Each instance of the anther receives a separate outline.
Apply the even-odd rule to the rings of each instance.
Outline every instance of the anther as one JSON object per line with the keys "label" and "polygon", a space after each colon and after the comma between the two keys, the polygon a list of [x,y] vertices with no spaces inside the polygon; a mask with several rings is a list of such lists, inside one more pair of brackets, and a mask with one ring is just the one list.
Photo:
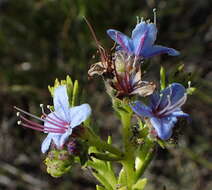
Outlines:
{"label": "anther", "polygon": [[145,23],[149,23],[148,24],[152,21],[149,19],[145,21],[147,22]]}
{"label": "anther", "polygon": [[18,118],[20,116],[20,112],[18,112],[16,114]]}
{"label": "anther", "polygon": [[43,108],[43,104],[40,104],[40,107]]}
{"label": "anther", "polygon": [[17,120],[17,124],[20,125],[23,123],[19,120],[18,122]]}

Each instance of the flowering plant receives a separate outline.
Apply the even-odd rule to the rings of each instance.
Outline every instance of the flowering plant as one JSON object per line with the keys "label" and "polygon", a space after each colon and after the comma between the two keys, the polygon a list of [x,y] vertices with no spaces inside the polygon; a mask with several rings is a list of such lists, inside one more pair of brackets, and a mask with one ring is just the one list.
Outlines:
{"label": "flowering plant", "polygon": [[[48,115],[44,110],[44,106],[40,104],[42,112],[42,116],[38,117],[15,106],[19,119],[18,124],[24,127],[29,128],[46,133],[47,135],[41,146],[42,153],[47,153],[45,161],[47,168],[47,172],[54,177],[59,177],[70,171],[73,165],[78,164],[87,169],[91,168],[92,173],[101,185],[96,186],[96,190],[143,190],[147,182],[147,178],[142,178],[145,170],[150,163],[155,153],[155,149],[159,145],[165,148],[174,133],[173,129],[178,121],[177,118],[190,116],[182,111],[182,107],[193,88],[190,87],[190,81],[188,89],[177,81],[170,83],[166,83],[166,78],[165,69],[161,66],[160,75],[160,87],[156,82],[144,80],[144,69],[143,67],[145,59],[159,54],[166,53],[172,56],[180,55],[177,50],[157,45],[153,45],[157,37],[156,17],[154,23],[140,20],[132,32],[131,38],[120,32],[113,29],[107,31],[108,35],[118,44],[115,50],[109,53],[102,48],[97,39],[91,26],[89,25],[99,50],[100,56],[100,61],[91,65],[88,74],[91,79],[96,75],[101,76],[104,80],[106,90],[112,101],[113,108],[119,117],[122,125],[122,146],[118,147],[112,143],[112,136],[108,136],[108,140],[104,141],[93,131],[91,122],[91,108],[89,104],[77,101],[80,94],[77,80],[74,83],[69,76],[64,80],[60,81],[56,80],[53,87],[49,86],[49,90],[53,98],[53,106],[47,105]],[[42,124],[29,120],[26,116],[39,120]],[[121,165],[120,169],[114,168],[112,163],[117,163]]]}

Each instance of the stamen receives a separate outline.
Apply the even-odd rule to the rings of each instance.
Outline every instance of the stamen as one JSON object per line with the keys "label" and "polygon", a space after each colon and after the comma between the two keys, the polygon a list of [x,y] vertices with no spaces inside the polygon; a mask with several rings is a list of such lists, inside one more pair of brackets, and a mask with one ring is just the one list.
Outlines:
{"label": "stamen", "polygon": [[157,20],[156,21],[157,17],[157,12],[156,8],[153,9],[154,19],[154,23],[156,26],[156,22]]}
{"label": "stamen", "polygon": [[64,129],[60,129],[48,127],[45,126],[37,123],[30,120],[29,120],[23,116],[21,115],[20,114],[20,118],[27,123],[22,123],[22,121],[19,121],[19,124],[25,127],[26,127],[36,130],[46,132],[62,133],[66,132],[65,131]]}
{"label": "stamen", "polygon": [[161,102],[163,95],[161,92],[160,95],[159,93],[160,98],[157,103],[155,107],[155,110],[157,110]]}
{"label": "stamen", "polygon": [[[48,121],[52,124],[54,124],[50,121],[56,122],[55,123],[55,125],[61,124],[62,125],[67,125],[68,123],[62,120],[58,117],[56,118],[59,120],[56,120],[45,113],[43,106],[43,104],[40,104],[40,106],[42,110],[43,117],[45,118],[45,121],[49,122]],[[52,113],[53,113],[50,108],[50,105],[47,105],[47,109],[48,107],[51,112]],[[47,120],[47,119],[48,118],[52,121]]]}
{"label": "stamen", "polygon": [[47,107],[47,110],[48,108],[50,112],[53,112],[53,110],[52,110],[50,105],[45,106]]}
{"label": "stamen", "polygon": [[43,104],[40,104],[40,105],[43,115],[46,115],[44,111]]}
{"label": "stamen", "polygon": [[40,118],[41,117],[38,117],[23,110],[15,106],[14,105],[14,109],[18,110],[18,111],[23,113],[29,116],[31,116],[31,117],[39,120],[45,122],[45,120]]}
{"label": "stamen", "polygon": [[69,124],[66,122],[60,123],[52,118],[50,118],[47,114],[43,113],[46,118],[49,117],[50,120],[46,119],[43,119],[29,113],[15,106],[14,105],[14,109],[15,109],[29,116],[31,116],[31,117],[43,122],[47,122],[55,126],[56,127],[62,128],[65,129],[69,128],[64,126]]}
{"label": "stamen", "polygon": [[[162,110],[157,113],[159,115],[163,114],[165,112],[170,108],[170,105],[171,105],[171,95],[170,94],[173,94],[171,93],[169,94],[169,95],[167,95],[168,104],[165,106],[165,108],[162,109]],[[171,89],[170,89],[171,90]],[[171,92],[172,92],[172,91]]]}
{"label": "stamen", "polygon": [[[52,124],[58,125],[58,127],[62,128],[66,128],[68,127],[63,127],[63,126],[68,125],[70,124],[62,120],[58,117],[57,116],[55,113],[53,113],[54,115],[58,120],[57,120],[53,118],[48,115],[45,115],[46,118],[45,121],[50,122]],[[48,118],[53,121],[54,122],[52,122],[46,119]],[[61,124],[62,126],[60,126]]]}
{"label": "stamen", "polygon": [[148,24],[152,21],[149,19],[147,20],[146,21],[147,25]]}
{"label": "stamen", "polygon": [[64,133],[62,131],[58,131],[54,130],[53,129],[49,130],[44,129],[35,127],[25,123],[21,123],[21,126],[35,130],[43,132],[47,132],[56,133]]}
{"label": "stamen", "polygon": [[167,115],[173,112],[177,109],[181,107],[186,101],[187,97],[186,93],[183,97],[184,98],[182,98],[177,102],[171,106],[167,109],[165,114],[163,115]]}

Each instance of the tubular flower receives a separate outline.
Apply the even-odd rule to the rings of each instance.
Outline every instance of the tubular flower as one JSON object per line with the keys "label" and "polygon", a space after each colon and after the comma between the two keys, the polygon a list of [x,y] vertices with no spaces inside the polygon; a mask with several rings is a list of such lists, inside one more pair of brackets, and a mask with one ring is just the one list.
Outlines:
{"label": "tubular flower", "polygon": [[141,78],[142,77],[141,70],[140,66],[142,61],[141,59],[133,55],[131,55],[124,51],[116,51],[114,57],[114,77],[111,81],[110,79],[109,82],[110,86],[116,91],[116,96],[120,98],[120,97],[129,96],[137,94],[144,97],[145,96],[151,95],[155,89],[155,84],[152,82],[142,81]]}
{"label": "tubular flower", "polygon": [[[46,133],[48,133],[47,137],[44,140],[41,146],[41,150],[44,154],[48,150],[50,146],[52,141],[53,141],[57,148],[61,148],[66,142],[66,141],[71,134],[73,129],[78,126],[89,117],[91,113],[91,107],[87,104],[83,104],[79,106],[73,107],[69,107],[69,102],[68,98],[67,89],[65,85],[57,87],[54,91],[54,96],[53,100],[54,106],[54,112],[50,108],[50,113],[46,114],[44,111],[43,105],[41,105],[42,110],[42,114],[43,114],[41,118],[24,111],[22,109],[15,107],[16,110],[18,110],[17,114],[20,118],[20,121],[18,121],[18,124],[22,125],[22,126]],[[45,123],[42,125],[37,123],[26,118],[24,115],[26,115],[41,121]]]}
{"label": "tubular flower", "polygon": [[177,117],[188,117],[188,114],[184,113],[181,109],[181,107],[185,102],[187,97],[186,92],[186,90],[181,84],[177,83],[173,83],[168,87],[163,90],[160,94],[155,92],[152,96],[151,94],[150,102],[150,106],[147,106],[143,104],[144,103],[138,101],[134,102],[131,106],[132,109],[138,116],[148,118],[151,124],[159,138],[166,140],[170,138],[172,134],[172,130],[174,126],[174,125],[177,121]]}
{"label": "tubular flower", "polygon": [[118,49],[126,51],[137,56],[142,56],[143,58],[147,58],[151,57],[155,55],[162,54],[166,53],[172,56],[176,56],[180,54],[177,50],[159,45],[154,45],[154,43],[156,39],[157,31],[156,25],[157,24],[153,23],[146,22],[142,20],[136,25],[132,32],[131,38],[120,32],[116,30],[112,29],[107,30],[107,34],[119,45]]}

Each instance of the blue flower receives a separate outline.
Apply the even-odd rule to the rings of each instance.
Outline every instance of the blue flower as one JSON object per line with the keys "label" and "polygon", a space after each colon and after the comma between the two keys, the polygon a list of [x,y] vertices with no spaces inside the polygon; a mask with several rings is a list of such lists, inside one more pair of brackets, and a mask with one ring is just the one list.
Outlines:
{"label": "blue flower", "polygon": [[[19,111],[17,115],[20,117],[20,121],[17,123],[25,127],[40,131],[47,133],[48,133],[47,137],[45,138],[41,146],[41,151],[44,153],[48,150],[50,146],[52,141],[53,141],[57,148],[61,148],[65,143],[68,138],[72,133],[73,129],[78,126],[89,117],[91,113],[91,109],[89,105],[87,104],[83,104],[79,106],[74,107],[70,107],[68,98],[67,89],[65,85],[64,85],[57,87],[54,91],[54,96],[53,100],[54,106],[54,111],[51,110],[51,113],[47,114],[44,112],[43,105],[42,107],[41,105],[43,114],[41,118],[40,118],[22,110],[22,109],[16,107],[14,108],[18,110]],[[21,114],[23,114],[27,115],[44,122],[44,125],[42,125],[27,119]]]}
{"label": "blue flower", "polygon": [[107,30],[107,34],[119,45],[118,49],[124,50],[137,56],[142,56],[143,58],[147,58],[151,57],[155,55],[162,54],[166,53],[172,56],[176,56],[180,54],[177,50],[159,45],[154,45],[155,39],[156,41],[157,30],[156,26],[154,23],[150,23],[143,21],[141,21],[141,22],[137,24],[135,28],[133,29],[131,38],[130,38],[124,34],[116,30],[112,29]]}
{"label": "blue flower", "polygon": [[147,106],[143,104],[144,103],[138,101],[134,102],[131,106],[132,109],[138,116],[148,118],[152,126],[155,130],[159,138],[166,140],[170,138],[172,134],[172,130],[174,126],[174,125],[177,121],[177,117],[188,117],[188,114],[184,113],[181,109],[181,107],[185,102],[187,98],[186,91],[186,89],[181,84],[177,83],[173,83],[168,87],[163,90],[160,94],[158,93],[154,93],[150,98],[150,106]]}

